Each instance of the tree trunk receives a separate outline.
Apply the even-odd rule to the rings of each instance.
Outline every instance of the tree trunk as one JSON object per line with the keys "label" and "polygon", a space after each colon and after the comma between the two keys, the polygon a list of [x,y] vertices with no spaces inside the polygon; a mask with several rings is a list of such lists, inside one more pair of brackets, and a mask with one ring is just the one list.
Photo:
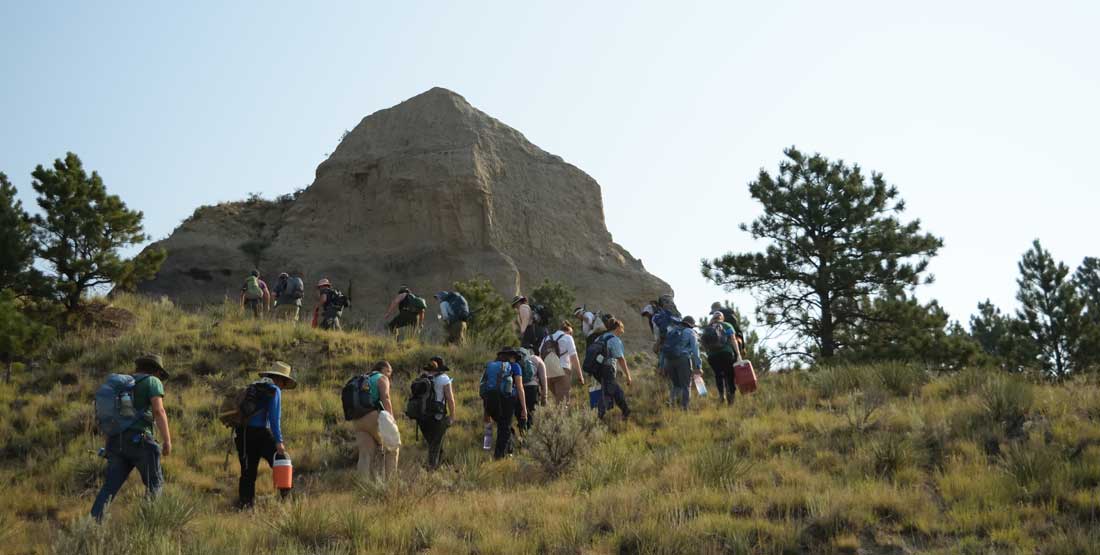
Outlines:
{"label": "tree trunk", "polygon": [[835,353],[834,324],[829,295],[826,293],[819,293],[818,295],[821,306],[821,311],[819,327],[822,359],[831,359]]}
{"label": "tree trunk", "polygon": [[5,383],[10,383],[12,374],[13,364],[13,360],[8,360],[7,365],[5,376]]}

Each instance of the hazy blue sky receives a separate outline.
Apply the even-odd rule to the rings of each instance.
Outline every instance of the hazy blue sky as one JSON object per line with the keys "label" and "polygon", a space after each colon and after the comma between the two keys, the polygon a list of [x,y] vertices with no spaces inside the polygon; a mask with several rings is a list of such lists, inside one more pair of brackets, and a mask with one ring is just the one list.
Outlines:
{"label": "hazy blue sky", "polygon": [[920,290],[923,298],[939,298],[955,318],[964,320],[986,296],[1007,309],[1014,306],[1016,262],[1035,237],[1073,267],[1086,255],[1100,255],[1095,239],[1100,186],[1094,164],[1100,135],[1100,4],[1096,2],[547,2],[175,2],[5,2],[0,4],[0,164],[32,205],[29,171],[72,150],[130,205],[145,212],[147,229],[157,239],[166,235],[199,205],[240,198],[256,190],[272,197],[305,186],[341,136],[364,116],[438,85],[449,88],[596,178],[603,187],[607,224],[615,239],[675,287],[681,308],[698,315],[724,293],[699,277],[699,258],[756,246],[735,226],[758,215],[745,187],[762,167],[773,169],[791,144],[883,172],[908,202],[908,214],[945,239],[946,246],[931,267],[938,283]]}

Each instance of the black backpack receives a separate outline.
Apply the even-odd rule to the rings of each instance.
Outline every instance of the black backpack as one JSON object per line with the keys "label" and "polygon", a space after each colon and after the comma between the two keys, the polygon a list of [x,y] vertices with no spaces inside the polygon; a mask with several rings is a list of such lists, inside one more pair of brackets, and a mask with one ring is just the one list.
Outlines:
{"label": "black backpack", "polygon": [[521,347],[524,347],[534,351],[541,345],[543,340],[549,335],[547,328],[540,323],[531,323],[524,332],[521,343]]}
{"label": "black backpack", "polygon": [[717,322],[707,326],[702,334],[701,341],[707,351],[716,351],[725,347],[728,343],[728,336],[726,335],[725,328],[722,324]]}
{"label": "black backpack", "polygon": [[335,288],[331,288],[326,297],[326,301],[323,306],[326,308],[333,308],[337,310],[341,310],[346,307],[350,306],[350,301],[348,297]]}
{"label": "black backpack", "polygon": [[441,414],[442,403],[437,402],[435,398],[434,377],[427,373],[421,373],[410,385],[410,395],[406,407],[405,414],[409,419],[417,420]]}
{"label": "black backpack", "polygon": [[356,420],[380,408],[373,402],[370,381],[370,377],[377,372],[369,374],[355,376],[348,380],[341,390],[341,398],[345,421]]}
{"label": "black backpack", "polygon": [[450,292],[444,300],[448,302],[450,306],[453,318],[456,321],[460,321],[465,322],[469,321],[471,315],[468,302],[460,293],[454,292]]}
{"label": "black backpack", "polygon": [[598,376],[607,368],[611,367],[612,362],[608,342],[610,338],[614,335],[610,333],[605,333],[586,347],[585,357],[581,367],[584,372],[593,376]]}
{"label": "black backpack", "polygon": [[541,304],[537,304],[532,307],[532,312],[535,322],[538,322],[544,325],[551,324],[553,319],[553,311],[548,307]]}
{"label": "black backpack", "polygon": [[539,348],[539,354],[541,359],[545,360],[552,354],[561,359],[561,347],[559,342],[561,337],[565,335],[564,332],[560,332],[562,336],[557,336],[558,332],[553,333],[544,338]]}

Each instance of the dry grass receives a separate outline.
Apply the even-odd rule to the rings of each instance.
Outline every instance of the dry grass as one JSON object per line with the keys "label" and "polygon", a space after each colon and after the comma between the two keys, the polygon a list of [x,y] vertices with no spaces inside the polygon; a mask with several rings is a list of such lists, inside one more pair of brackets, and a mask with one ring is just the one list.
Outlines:
{"label": "dry grass", "polygon": [[[905,365],[831,368],[800,375],[764,376],[760,391],[729,408],[698,398],[687,413],[666,408],[664,385],[643,371],[629,391],[637,415],[626,425],[613,418],[577,461],[541,460],[523,449],[512,459],[493,461],[480,449],[481,407],[475,390],[481,365],[492,353],[488,347],[450,348],[242,319],[232,307],[215,307],[198,314],[124,297],[115,304],[134,313],[136,326],[122,333],[82,332],[59,341],[33,376],[18,372],[12,384],[0,384],[0,544],[4,553],[487,553],[1091,553],[1100,539],[1100,395],[1088,380],[1055,386],[1029,383],[1022,378],[979,369],[937,378]],[[398,479],[384,485],[357,478],[352,433],[342,421],[337,391],[345,378],[383,356],[395,364],[398,406],[414,369],[435,353],[445,356],[454,370],[460,411],[447,438],[444,468],[432,474],[422,470],[425,454],[408,420],[399,419],[405,441]],[[134,475],[101,527],[86,518],[104,463],[93,453],[101,441],[91,433],[91,392],[106,372],[127,370],[133,355],[148,350],[163,352],[176,375],[165,385],[177,450],[164,461],[168,492],[155,503],[142,502],[140,481]],[[238,470],[234,456],[225,465],[228,432],[213,419],[218,385],[242,380],[277,358],[291,363],[303,386],[285,396],[285,433],[296,467],[296,491],[288,503],[276,500],[267,468],[260,471],[258,508],[245,514],[232,510]]]}

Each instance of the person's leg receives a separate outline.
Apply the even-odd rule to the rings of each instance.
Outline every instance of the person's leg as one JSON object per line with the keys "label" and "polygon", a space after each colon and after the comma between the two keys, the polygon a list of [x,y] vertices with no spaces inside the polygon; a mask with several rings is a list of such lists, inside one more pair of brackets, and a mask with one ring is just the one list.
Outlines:
{"label": "person's leg", "polygon": [[723,401],[726,397],[725,392],[725,376],[720,365],[720,357],[717,355],[708,355],[707,360],[715,375],[715,387],[719,401]]}
{"label": "person's leg", "polygon": [[460,346],[465,345],[466,341],[466,335],[468,327],[467,322],[459,322],[458,327],[459,331],[458,332],[457,344]]}
{"label": "person's leg", "polygon": [[600,384],[602,394],[601,401],[597,404],[598,410],[598,416],[602,419],[605,415],[609,407],[608,405],[609,401],[614,396],[610,386],[614,383],[613,371],[609,370],[605,370],[595,377]]}
{"label": "person's leg", "polygon": [[161,465],[161,446],[150,437],[143,435],[142,442],[133,446],[133,454],[132,458],[136,463],[140,476],[147,489],[147,497],[154,498],[159,495],[163,485],[163,477]]}
{"label": "person's leg", "polygon": [[734,377],[734,370],[735,358],[732,353],[719,353],[715,358],[715,362],[711,364],[715,367],[716,374],[720,374],[725,384],[726,391],[725,400],[728,404],[733,404],[736,393],[736,387]]}
{"label": "person's leg", "polygon": [[513,411],[511,399],[499,394],[494,394],[497,404],[493,416],[496,423],[496,441],[494,455],[495,460],[501,458],[508,454],[511,446],[511,428]]}
{"label": "person's leg", "polygon": [[106,448],[107,458],[107,467],[105,473],[105,480],[93,504],[90,515],[98,521],[102,520],[105,509],[110,503],[124,484],[130,472],[134,467],[131,463],[122,453],[120,438],[116,437],[108,440]]}
{"label": "person's leg", "polygon": [[372,474],[374,459],[376,453],[379,448],[379,443],[374,436],[377,432],[377,422],[379,415],[379,411],[373,411],[353,422],[356,433],[357,443],[359,450],[359,457],[357,467],[358,472],[364,476],[371,476]]}
{"label": "person's leg", "polygon": [[680,359],[676,364],[677,379],[679,386],[679,392],[680,396],[679,403],[682,410],[687,410],[690,398],[691,376],[691,362],[687,359]]}
{"label": "person's leg", "polygon": [[530,430],[533,424],[535,414],[538,410],[540,397],[540,390],[538,385],[529,385],[524,386],[525,392],[525,398],[527,406],[528,417],[525,425],[525,429]]}
{"label": "person's leg", "polygon": [[618,383],[613,370],[608,370],[607,373],[610,376],[605,381],[609,384],[604,387],[605,404],[609,408],[614,405],[618,406],[622,413],[624,418],[628,417],[631,412],[625,396],[625,391]]}
{"label": "person's leg", "polygon": [[251,507],[254,503],[255,493],[255,486],[260,458],[255,444],[256,440],[250,429],[246,427],[238,430],[235,436],[235,443],[241,468],[241,475],[239,481],[239,506],[243,508]]}

